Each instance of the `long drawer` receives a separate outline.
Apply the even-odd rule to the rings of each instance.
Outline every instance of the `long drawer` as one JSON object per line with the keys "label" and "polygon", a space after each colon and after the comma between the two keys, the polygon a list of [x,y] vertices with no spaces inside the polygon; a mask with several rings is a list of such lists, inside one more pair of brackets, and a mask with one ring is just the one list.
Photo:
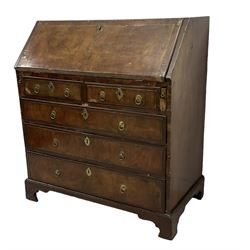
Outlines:
{"label": "long drawer", "polygon": [[27,153],[28,168],[29,178],[35,180],[69,189],[112,200],[143,208],[155,211],[162,212],[164,211],[164,182],[159,180],[154,180],[150,178],[145,178],[117,172],[100,168],[94,165],[82,164],[58,158],[52,157],[31,153]]}
{"label": "long drawer", "polygon": [[127,142],[123,140],[112,139],[108,137],[76,132],[70,132],[68,131],[29,125],[25,124],[24,128],[26,143],[27,147],[32,150],[41,150],[45,152],[50,152],[73,158],[108,164],[112,164],[133,170],[143,172],[148,175],[164,176],[164,158],[165,146],[152,146],[147,144]]}
{"label": "long drawer", "polygon": [[160,115],[132,113],[118,111],[114,110],[99,108],[79,106],[77,105],[70,105],[32,101],[24,100],[21,101],[23,119],[26,120],[49,124],[53,125],[57,125],[79,129],[89,132],[93,132],[122,137],[127,137],[136,140],[140,140],[155,143],[166,143],[166,135],[165,130],[166,122],[166,118]]}

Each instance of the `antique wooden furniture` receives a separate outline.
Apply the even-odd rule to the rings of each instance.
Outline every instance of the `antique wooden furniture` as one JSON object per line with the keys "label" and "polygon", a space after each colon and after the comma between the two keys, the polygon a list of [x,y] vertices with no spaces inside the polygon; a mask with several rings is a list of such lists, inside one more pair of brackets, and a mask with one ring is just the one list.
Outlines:
{"label": "antique wooden furniture", "polygon": [[37,201],[36,192],[41,191],[55,191],[137,213],[140,218],[153,221],[160,230],[160,237],[171,239],[175,236],[179,217],[190,199],[194,197],[201,199],[203,195],[204,178],[202,172],[203,138],[206,80],[209,17],[187,18],[144,20],[90,21],[38,21],[15,66],[17,77],[27,158],[28,178],[25,182],[27,199]]}

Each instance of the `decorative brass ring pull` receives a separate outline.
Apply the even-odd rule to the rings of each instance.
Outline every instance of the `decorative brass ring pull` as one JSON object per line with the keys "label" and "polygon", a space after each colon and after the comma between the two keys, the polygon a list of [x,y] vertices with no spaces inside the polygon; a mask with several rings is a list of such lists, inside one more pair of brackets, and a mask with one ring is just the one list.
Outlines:
{"label": "decorative brass ring pull", "polygon": [[40,90],[40,85],[38,84],[37,83],[34,87],[34,92],[35,94],[39,94]]}
{"label": "decorative brass ring pull", "polygon": [[122,184],[120,187],[120,191],[122,194],[126,192],[127,188],[125,184]]}
{"label": "decorative brass ring pull", "polygon": [[120,160],[124,160],[125,158],[125,153],[122,149],[119,153],[119,158]]}
{"label": "decorative brass ring pull", "polygon": [[135,104],[137,105],[141,105],[143,101],[143,97],[139,94],[137,94],[135,98]]}
{"label": "decorative brass ring pull", "polygon": [[99,95],[100,101],[105,101],[106,94],[105,91],[100,91]]}
{"label": "decorative brass ring pull", "polygon": [[84,142],[86,146],[90,146],[90,139],[87,135],[84,139]]}
{"label": "decorative brass ring pull", "polygon": [[120,131],[123,131],[125,128],[125,123],[122,121],[120,121],[118,127]]}
{"label": "decorative brass ring pull", "polygon": [[52,145],[54,147],[58,147],[59,145],[59,140],[57,138],[53,138]]}
{"label": "decorative brass ring pull", "polygon": [[92,174],[92,172],[90,168],[87,168],[86,170],[86,174],[89,178]]}
{"label": "decorative brass ring pull", "polygon": [[54,110],[52,110],[50,114],[50,116],[51,120],[55,120],[56,118],[56,111]]}
{"label": "decorative brass ring pull", "polygon": [[61,175],[61,171],[57,169],[55,171],[55,175],[59,177]]}
{"label": "decorative brass ring pull", "polygon": [[118,88],[116,92],[116,93],[117,98],[120,102],[124,96],[124,93],[122,89],[120,88]]}
{"label": "decorative brass ring pull", "polygon": [[55,87],[52,81],[51,80],[48,84],[48,89],[49,87],[50,92],[54,92]]}
{"label": "decorative brass ring pull", "polygon": [[86,119],[87,121],[89,114],[88,116],[88,112],[86,108],[84,108],[81,114],[85,121]]}
{"label": "decorative brass ring pull", "polygon": [[70,89],[69,88],[65,88],[64,92],[64,96],[67,98],[71,97],[70,96]]}

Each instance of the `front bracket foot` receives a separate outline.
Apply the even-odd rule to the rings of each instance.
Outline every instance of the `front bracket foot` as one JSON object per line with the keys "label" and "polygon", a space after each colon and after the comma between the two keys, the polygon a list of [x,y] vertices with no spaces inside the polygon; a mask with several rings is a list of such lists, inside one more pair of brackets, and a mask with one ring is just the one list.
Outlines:
{"label": "front bracket foot", "polygon": [[42,189],[41,186],[36,185],[36,184],[28,179],[25,180],[25,185],[26,197],[27,199],[33,201],[38,202],[37,193],[39,191],[47,192],[50,190],[48,189],[43,187]]}
{"label": "front bracket foot", "polygon": [[179,216],[172,216],[167,214],[163,214],[145,213],[141,213],[137,215],[139,216],[139,218],[152,221],[159,229],[160,230],[159,235],[159,237],[170,240],[172,240],[175,236],[177,232],[177,227],[179,219]]}

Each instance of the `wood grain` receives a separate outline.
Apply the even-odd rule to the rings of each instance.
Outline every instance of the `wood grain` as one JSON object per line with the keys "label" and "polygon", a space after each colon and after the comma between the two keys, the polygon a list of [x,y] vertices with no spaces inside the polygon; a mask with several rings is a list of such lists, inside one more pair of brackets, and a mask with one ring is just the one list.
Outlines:
{"label": "wood grain", "polygon": [[[49,127],[44,127],[25,124],[24,126],[24,130],[26,141],[26,145],[29,150],[43,151],[44,152],[58,154],[64,157],[68,157],[74,159],[79,159],[85,161],[108,165],[110,164],[124,168],[130,171],[142,173],[148,176],[155,175],[161,178],[165,178],[165,158],[164,151],[165,147],[147,145],[147,144],[127,142],[123,140],[116,139],[92,134],[82,133],[65,130],[61,130]],[[86,145],[85,140],[87,137],[90,145]]]}
{"label": "wood grain", "polygon": [[38,99],[59,100],[67,102],[81,103],[81,86],[82,88],[81,82],[75,81],[64,81],[60,80],[60,81],[53,79],[35,78],[29,77],[31,78],[24,78],[23,80],[23,84],[18,85],[20,86],[19,92],[21,97],[25,97]]}
{"label": "wood grain", "polygon": [[19,92],[27,160],[28,178],[25,182],[27,200],[37,201],[37,191],[55,191],[137,213],[140,218],[153,221],[160,230],[159,236],[168,239],[173,239],[176,234],[179,219],[191,197],[202,199],[204,191],[204,178],[202,174],[204,121],[208,46],[209,17],[136,20],[59,21],[38,21],[15,66]]}
{"label": "wood grain", "polygon": [[[159,109],[158,101],[160,94],[160,88],[145,89],[136,87],[130,87],[122,85],[118,85],[112,86],[100,84],[94,84],[86,83],[87,87],[87,99],[88,103],[96,103],[104,105],[108,104],[109,105],[121,106],[139,108],[145,110],[145,109],[154,110]],[[119,90],[122,92],[123,96],[119,100],[118,96]],[[141,102],[136,102],[136,97],[141,96]],[[101,92],[105,93],[103,100],[101,97]]]}
{"label": "wood grain", "polygon": [[110,21],[99,21],[95,22],[81,21],[76,22],[68,21],[61,22],[45,21],[38,21],[33,32],[17,62],[16,69],[23,70],[33,70],[56,72],[77,72],[87,75],[112,77],[111,76],[118,75],[122,78],[141,78],[163,80],[173,52],[175,42],[177,38],[182,19],[167,19],[157,20],[158,19],[145,21],[139,20],[133,22],[126,20],[114,22]]}
{"label": "wood grain", "polygon": [[[137,206],[155,211],[164,211],[164,204],[163,200],[164,194],[164,182],[140,177],[135,177],[128,174],[123,174],[113,171],[100,168],[94,165],[82,164],[71,161],[53,157],[31,153],[28,153],[27,157],[29,178],[42,182],[80,192],[90,194],[109,199]],[[123,192],[121,192],[121,185],[125,185],[127,189]],[[91,177],[86,174],[87,168],[91,170]]]}
{"label": "wood grain", "polygon": [[[21,104],[22,105],[23,119],[25,120],[43,123],[52,125],[69,127],[79,129],[88,132],[93,132],[122,137],[126,137],[142,141],[151,141],[154,143],[166,143],[165,132],[165,116],[148,115],[144,115],[136,113],[130,113],[112,110],[89,107],[85,107],[45,102],[39,102],[23,100]],[[124,122],[124,129],[120,131],[119,126],[120,122]],[[82,113],[86,111],[88,115],[86,120],[83,118]],[[51,119],[51,114],[54,111],[56,115],[55,119]]]}
{"label": "wood grain", "polygon": [[205,111],[206,76],[207,66],[208,33],[209,19],[207,16],[202,18],[188,19],[184,24],[182,35],[180,42],[177,46],[173,61],[167,77],[171,77],[171,108],[169,144],[170,146],[170,161],[168,178],[169,178],[167,190],[168,191],[167,210],[170,211],[174,208],[194,183],[199,179],[202,174],[203,146],[204,117]]}

